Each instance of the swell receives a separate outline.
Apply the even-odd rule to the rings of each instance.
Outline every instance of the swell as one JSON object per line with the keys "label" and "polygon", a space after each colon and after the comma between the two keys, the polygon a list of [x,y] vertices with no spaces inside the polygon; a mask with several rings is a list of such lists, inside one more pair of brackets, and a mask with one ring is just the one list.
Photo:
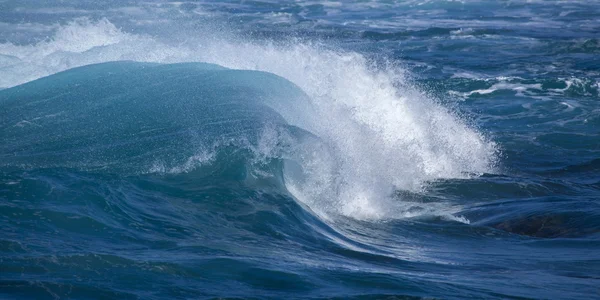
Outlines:
{"label": "swell", "polygon": [[[173,295],[212,297],[216,296],[241,297],[250,293],[260,293],[274,298],[286,293],[307,293],[315,297],[333,297],[341,295],[390,295],[421,296],[454,294],[492,297],[475,275],[468,283],[439,284],[437,277],[428,274],[449,273],[471,274],[482,262],[468,263],[480,255],[485,264],[497,271],[516,272],[509,265],[525,256],[533,261],[551,247],[571,253],[576,246],[565,246],[565,239],[546,240],[526,239],[502,231],[541,238],[588,237],[598,233],[595,213],[572,213],[576,207],[565,203],[554,203],[546,207],[565,214],[552,216],[531,205],[517,205],[518,200],[495,208],[481,205],[464,211],[470,219],[481,221],[470,226],[436,219],[384,222],[365,222],[347,218],[338,218],[332,222],[325,222],[281,189],[250,184],[236,178],[205,176],[201,173],[149,174],[126,176],[59,168],[48,168],[27,171],[3,169],[1,173],[3,233],[0,243],[0,252],[5,259],[0,263],[3,269],[2,292],[33,298],[53,296],[87,297],[91,292],[105,297],[158,298]],[[486,191],[466,181],[445,183],[466,193],[461,197],[470,201]],[[500,298],[526,293],[530,285],[493,295]],[[508,244],[521,250],[500,256],[500,246]],[[595,241],[574,239],[572,243],[584,249]],[[570,272],[574,276],[584,276],[577,268],[566,269],[556,268],[556,272]],[[564,260],[556,261],[553,252],[543,257],[558,267]],[[140,277],[155,284],[150,292]],[[73,280],[73,274],[92,281]],[[493,182],[492,178],[483,177],[482,184]],[[460,195],[447,187],[450,196]],[[494,284],[504,282],[507,277],[500,277]],[[530,213],[526,218],[518,215],[525,212]],[[350,286],[339,292],[338,286]],[[469,197],[468,192],[481,193]],[[481,216],[490,212],[490,219]],[[506,188],[494,186],[498,191]]]}
{"label": "swell", "polygon": [[[427,259],[408,251],[404,256],[392,253],[362,237],[331,226],[315,216],[281,189],[249,184],[236,178],[217,176],[204,176],[195,172],[172,174],[147,174],[126,176],[59,168],[45,168],[24,172],[20,170],[2,171],[1,216],[9,219],[3,224],[4,234],[0,241],[0,254],[7,259],[0,262],[3,270],[2,291],[32,298],[53,296],[85,297],[91,293],[109,297],[139,297],[160,298],[176,290],[178,294],[211,296],[226,295],[233,297],[259,292],[273,297],[290,292],[314,293],[318,296],[335,296],[339,292],[320,289],[333,277],[352,286],[351,293],[364,294],[401,290],[407,295],[421,295],[422,291],[413,281],[382,274],[396,267],[417,270],[430,264]],[[389,284],[383,290],[369,286],[370,279],[385,280]],[[138,281],[140,276],[156,284],[150,293],[144,290],[148,287]],[[370,271],[354,272],[358,266],[369,266],[369,270],[381,270],[373,275]],[[82,278],[94,278],[90,281],[73,280],[72,273]],[[349,220],[337,226],[355,226],[356,222]]]}
{"label": "swell", "polygon": [[[328,230],[326,226],[302,209],[289,197],[247,186],[237,180],[214,176],[197,178],[192,174],[119,176],[111,174],[90,173],[68,169],[38,169],[24,174],[20,171],[3,173],[1,215],[10,218],[8,222],[3,222],[3,236],[0,243],[0,252],[5,259],[1,264],[3,271],[2,290],[33,298],[59,295],[89,297],[89,293],[111,297],[123,296],[132,297],[144,294],[144,286],[137,278],[160,282],[147,297],[159,298],[169,293],[183,276],[187,282],[195,282],[193,292],[205,295],[242,295],[275,287],[304,292],[315,285],[295,272],[297,265],[287,265],[280,252],[296,244],[321,250],[335,245],[316,235],[313,228],[318,227]],[[73,281],[71,274],[94,280],[85,282]],[[306,260],[313,260],[309,252],[298,252]],[[267,263],[274,257],[280,258],[279,265]],[[245,287],[236,289],[232,287],[241,284]],[[183,289],[180,293],[191,293]]]}

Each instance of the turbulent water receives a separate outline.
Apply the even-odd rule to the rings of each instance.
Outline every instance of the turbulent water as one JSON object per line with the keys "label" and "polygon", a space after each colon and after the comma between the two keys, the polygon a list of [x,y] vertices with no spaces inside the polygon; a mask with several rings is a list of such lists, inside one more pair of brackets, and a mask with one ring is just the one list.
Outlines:
{"label": "turbulent water", "polygon": [[0,2],[0,298],[51,299],[343,298],[372,299],[600,299],[600,3],[591,1],[178,1],[8,1]]}

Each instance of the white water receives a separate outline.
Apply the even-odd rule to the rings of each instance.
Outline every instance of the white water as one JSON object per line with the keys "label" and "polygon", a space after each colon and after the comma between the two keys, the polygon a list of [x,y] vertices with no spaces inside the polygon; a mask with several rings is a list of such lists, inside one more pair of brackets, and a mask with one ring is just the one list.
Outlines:
{"label": "white water", "polygon": [[298,150],[304,173],[303,181],[288,181],[289,189],[299,199],[316,211],[325,214],[335,213],[363,219],[397,218],[425,214],[450,215],[453,211],[446,206],[428,204],[417,213],[411,213],[413,207],[391,196],[395,190],[421,191],[428,181],[444,178],[463,178],[469,173],[493,172],[497,152],[495,145],[448,110],[412,87],[399,67],[390,67],[386,70],[373,70],[366,58],[357,53],[328,49],[311,43],[291,43],[287,46],[237,41],[233,38],[224,39],[199,35],[190,37],[186,42],[170,44],[167,40],[123,32],[107,20],[93,21],[81,19],[60,27],[52,39],[32,45],[0,44],[0,88],[6,88],[81,65],[120,60],[129,60],[149,62],[202,62],[215,63],[229,68],[259,70],[274,73],[287,79],[299,86],[310,97],[314,116],[298,121],[298,126],[309,130],[321,138],[323,143],[319,146],[310,143]]}

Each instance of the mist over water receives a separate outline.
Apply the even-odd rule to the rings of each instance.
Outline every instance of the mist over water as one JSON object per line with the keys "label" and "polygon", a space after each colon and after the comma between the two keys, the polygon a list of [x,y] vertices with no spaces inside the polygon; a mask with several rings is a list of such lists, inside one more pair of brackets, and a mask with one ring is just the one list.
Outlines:
{"label": "mist over water", "polygon": [[434,1],[323,3],[144,2],[39,4],[0,3],[0,101],[0,220],[4,233],[0,241],[0,295],[25,298],[193,298],[256,296],[260,298],[402,297],[467,298],[592,298],[597,297],[599,217],[599,89],[595,4],[551,2],[513,3]]}

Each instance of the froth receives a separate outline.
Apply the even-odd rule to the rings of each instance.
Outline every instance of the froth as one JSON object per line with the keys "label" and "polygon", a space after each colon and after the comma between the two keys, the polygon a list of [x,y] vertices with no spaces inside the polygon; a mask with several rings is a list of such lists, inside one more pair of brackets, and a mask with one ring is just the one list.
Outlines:
{"label": "froth", "polygon": [[[236,69],[261,70],[279,75],[298,85],[309,97],[312,105],[310,114],[288,121],[315,134],[320,139],[297,144],[290,159],[296,160],[303,174],[288,174],[289,191],[314,210],[327,214],[341,214],[357,218],[391,218],[411,216],[411,208],[392,196],[395,190],[421,190],[426,182],[442,178],[452,178],[493,171],[496,154],[495,145],[448,110],[412,87],[400,67],[374,68],[363,55],[308,42],[291,42],[287,45],[275,45],[263,42],[241,42],[206,36],[193,37],[182,43],[169,43],[168,39],[127,33],[120,30],[106,19],[95,22],[85,19],[80,19],[60,27],[52,39],[33,45],[20,46],[8,43],[0,44],[0,87],[9,87],[70,68],[88,64],[119,60],[128,60],[163,63],[201,61]],[[295,112],[291,111],[279,111],[284,116],[293,116]],[[439,214],[447,214],[451,211],[440,209]],[[271,141],[259,147],[269,148]]]}

